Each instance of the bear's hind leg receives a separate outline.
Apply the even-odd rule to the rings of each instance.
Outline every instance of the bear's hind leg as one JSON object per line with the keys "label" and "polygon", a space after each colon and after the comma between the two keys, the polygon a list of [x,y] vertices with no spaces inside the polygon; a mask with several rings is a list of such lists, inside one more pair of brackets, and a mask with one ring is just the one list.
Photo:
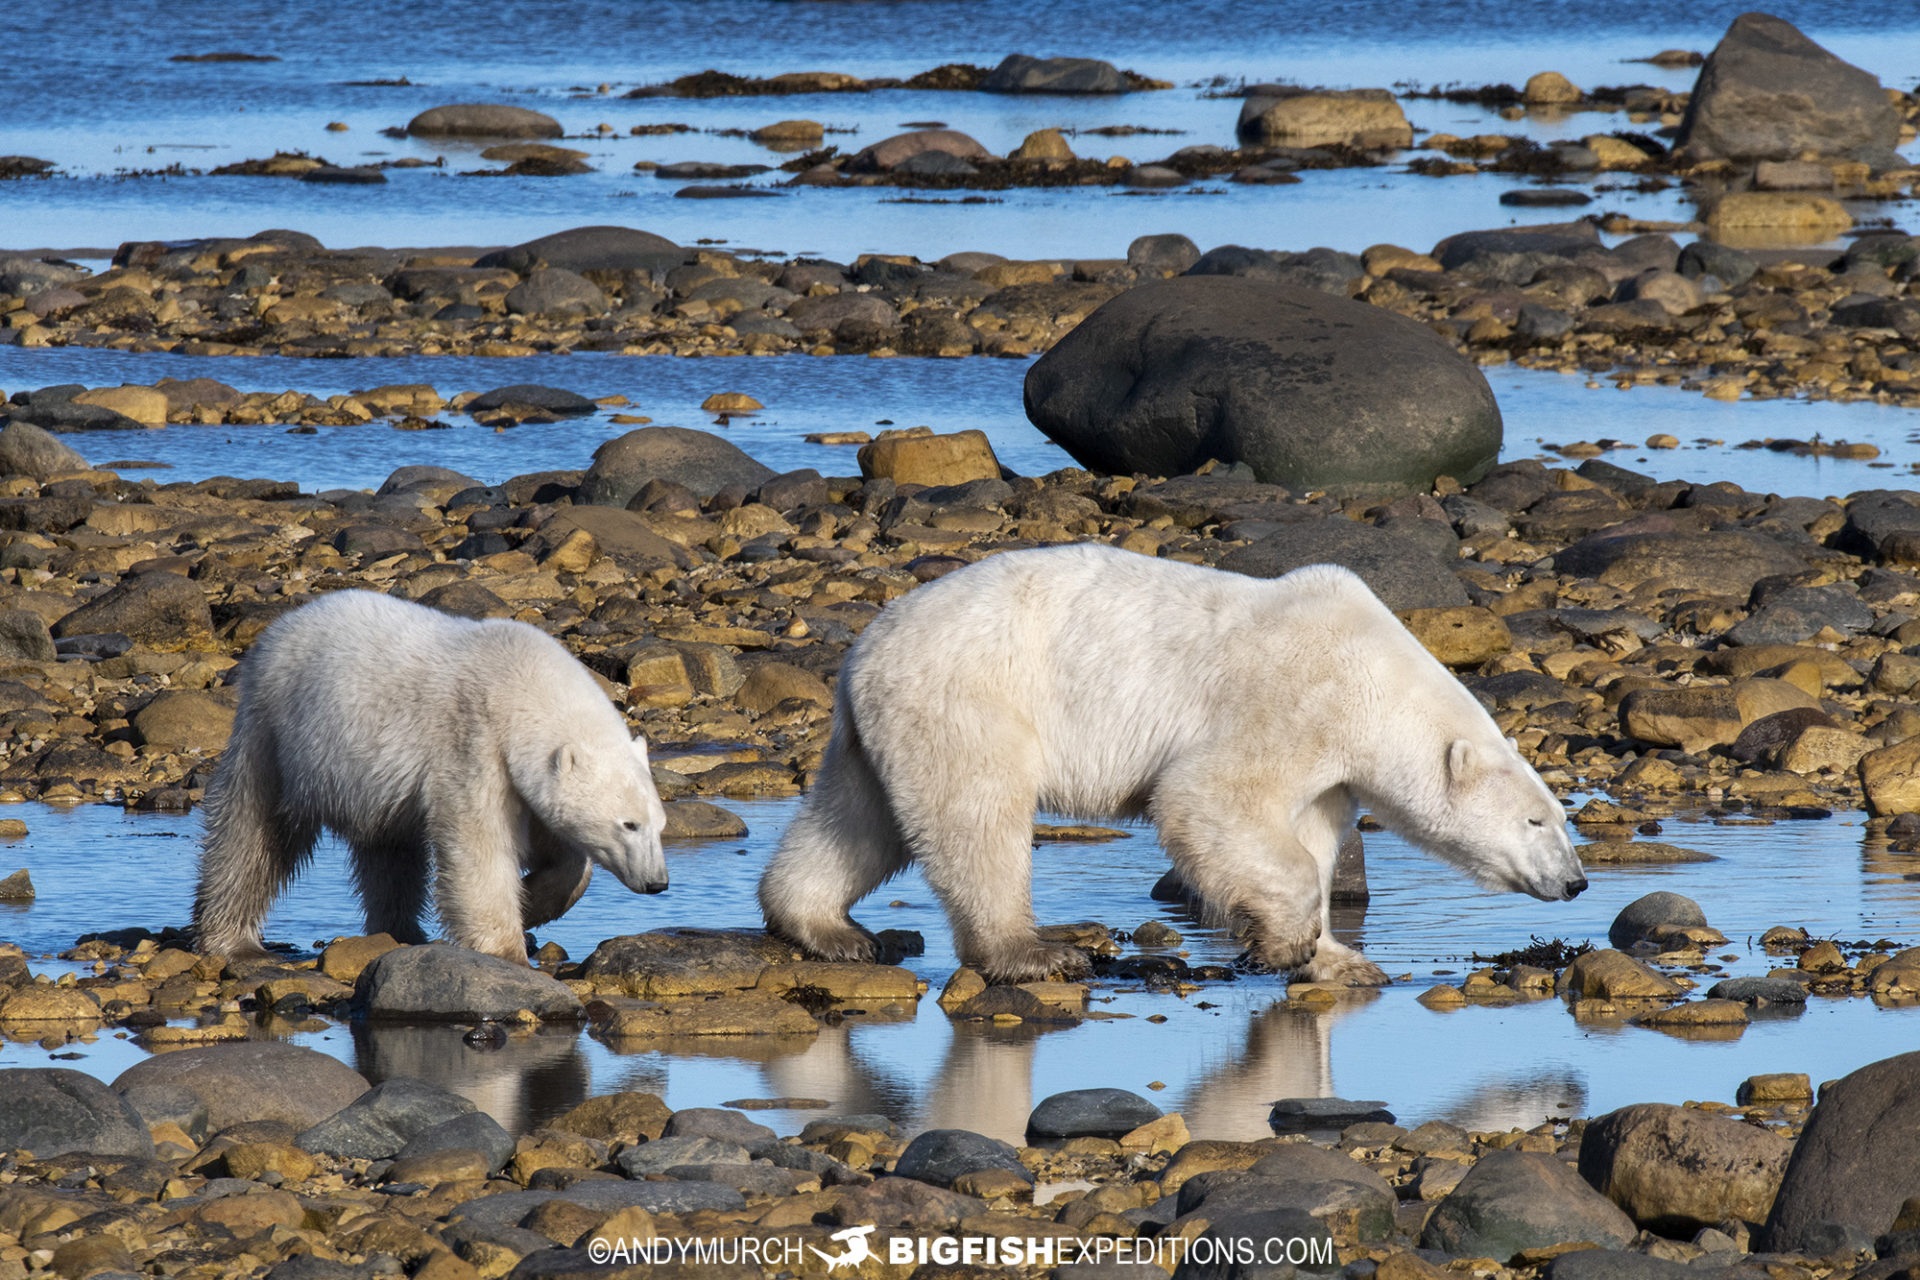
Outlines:
{"label": "bear's hind leg", "polygon": [[272,904],[310,856],[319,831],[313,824],[291,819],[281,808],[281,789],[271,745],[243,719],[221,761],[205,801],[205,829],[193,915],[196,944],[204,953],[237,956],[263,956],[259,928]]}
{"label": "bear's hind leg", "polygon": [[368,933],[386,933],[402,944],[415,945],[428,941],[420,923],[428,892],[430,855],[425,845],[417,839],[389,838],[378,840],[356,840],[350,845],[350,862],[356,889],[362,903]]}
{"label": "bear's hind leg", "polygon": [[1330,940],[1322,940],[1322,904],[1317,863],[1277,816],[1263,811],[1265,797],[1243,803],[1197,784],[1162,783],[1150,807],[1160,837],[1188,889],[1199,898],[1208,916],[1229,922],[1247,935],[1251,958],[1274,971],[1304,971]]}
{"label": "bear's hind leg", "polygon": [[793,942],[815,958],[832,961],[872,961],[879,951],[874,936],[851,919],[850,907],[905,867],[909,856],[885,792],[855,735],[837,724],[815,785],[787,830],[760,881],[758,896],[769,933]]}

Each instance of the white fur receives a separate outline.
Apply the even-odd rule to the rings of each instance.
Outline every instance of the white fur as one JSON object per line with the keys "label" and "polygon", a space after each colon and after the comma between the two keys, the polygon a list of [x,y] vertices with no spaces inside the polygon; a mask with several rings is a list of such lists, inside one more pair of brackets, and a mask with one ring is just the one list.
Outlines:
{"label": "white fur", "polygon": [[648,769],[646,749],[586,671],[561,645],[532,626],[510,621],[469,621],[387,596],[353,591],[327,595],[273,624],[245,657],[236,727],[208,793],[195,922],[202,949],[227,955],[258,952],[260,924],[273,900],[309,858],[320,827],[331,829],[347,842],[368,928],[418,943],[431,866],[437,910],[452,942],[525,963],[524,929],[561,915],[584,891],[596,863],[637,892],[659,893],[668,879],[659,839],[665,818]]}
{"label": "white fur", "polygon": [[1085,545],[1003,553],[937,580],[890,605],[865,632],[842,665],[831,738],[820,774],[760,883],[768,927],[826,958],[869,957],[873,940],[847,914],[852,904],[915,859],[948,911],[962,960],[1006,980],[1085,968],[1081,954],[1036,937],[1031,907],[1031,822],[1037,807],[1091,819],[1151,816],[1176,868],[1212,911],[1245,928],[1261,962],[1325,980],[1385,981],[1379,969],[1331,938],[1326,905],[1338,843],[1363,805],[1387,826],[1490,886],[1557,900],[1585,888],[1558,802],[1472,697],[1348,570],[1318,565],[1266,580]]}

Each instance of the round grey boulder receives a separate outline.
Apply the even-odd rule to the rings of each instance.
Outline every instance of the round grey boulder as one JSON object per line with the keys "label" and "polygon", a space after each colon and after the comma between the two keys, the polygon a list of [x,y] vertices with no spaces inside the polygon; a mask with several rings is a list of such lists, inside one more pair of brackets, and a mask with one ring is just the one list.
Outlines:
{"label": "round grey boulder", "polygon": [[440,1086],[422,1080],[402,1077],[382,1082],[339,1111],[300,1133],[294,1142],[303,1149],[342,1158],[387,1159],[398,1155],[411,1141],[441,1125],[477,1110],[471,1101]]}
{"label": "round grey boulder", "polygon": [[1031,1136],[1065,1138],[1084,1136],[1116,1138],[1162,1116],[1163,1112],[1150,1101],[1130,1091],[1116,1088],[1094,1088],[1058,1093],[1044,1099],[1031,1113],[1026,1129]]}
{"label": "round grey boulder", "polygon": [[1128,245],[1127,264],[1134,268],[1163,275],[1184,273],[1202,257],[1197,246],[1188,236],[1175,233],[1138,236]]}
{"label": "round grey boulder", "polygon": [[1428,541],[1406,531],[1365,525],[1338,516],[1281,527],[1259,540],[1231,551],[1220,560],[1219,568],[1258,578],[1273,578],[1309,565],[1335,564],[1353,571],[1391,611],[1404,612],[1413,609],[1455,607],[1470,603],[1465,588],[1447,565],[1435,556]]}
{"label": "round grey boulder", "polygon": [[467,103],[438,106],[416,115],[406,126],[406,132],[413,136],[436,137],[543,138],[562,136],[564,131],[557,120],[540,112],[512,105]]}
{"label": "round grey boulder", "polygon": [[1500,411],[1480,370],[1425,326],[1384,310],[1307,288],[1240,276],[1190,275],[1138,285],[1104,304],[1033,364],[1024,383],[1028,418],[1085,467],[1110,473],[1182,474],[1210,460],[1246,463],[1263,482],[1345,496],[1389,495],[1428,489],[1439,474],[1471,483],[1493,466],[1503,438]]}
{"label": "round grey boulder", "polygon": [[1502,1150],[1483,1157],[1435,1209],[1422,1232],[1420,1247],[1439,1250],[1456,1257],[1489,1257],[1504,1262],[1522,1251],[1573,1242],[1590,1242],[1605,1248],[1625,1248],[1637,1231],[1632,1219],[1589,1185],[1563,1161],[1541,1153]]}
{"label": "round grey boulder", "polygon": [[205,1105],[207,1131],[214,1132],[247,1121],[278,1120],[302,1130],[329,1116],[368,1090],[368,1080],[346,1065],[317,1051],[276,1041],[243,1041],[168,1052],[135,1064],[113,1081],[115,1090],[126,1094],[142,1086],[178,1085],[191,1091]]}
{"label": "round grey boulder", "polygon": [[1610,926],[1608,935],[1610,944],[1621,950],[1628,950],[1643,939],[1650,939],[1658,929],[1666,926],[1703,927],[1708,923],[1703,911],[1695,901],[1682,895],[1664,891],[1657,891],[1641,897],[1622,909]]}
{"label": "round grey boulder", "polygon": [[583,1016],[581,1001],[563,983],[535,969],[497,957],[445,944],[402,947],[381,955],[363,970],[356,984],[351,1010],[356,1018],[414,1021],[457,1021],[507,1017],[524,1008],[544,1019],[577,1019]]}
{"label": "round grey boulder", "polygon": [[21,1068],[0,1071],[0,1142],[0,1151],[26,1150],[42,1160],[72,1152],[153,1158],[154,1145],[140,1114],[120,1095],[92,1076],[66,1068]]}
{"label": "round grey boulder", "polygon": [[581,486],[579,501],[594,505],[623,507],[650,480],[658,478],[682,485],[704,500],[731,484],[751,492],[777,474],[719,436],[696,430],[673,427],[649,427],[633,430],[601,445],[593,454],[593,462]]}
{"label": "round grey boulder", "polygon": [[964,1174],[988,1170],[1006,1170],[1031,1182],[1034,1176],[1020,1162],[1014,1148],[1005,1142],[967,1130],[937,1129],[923,1132],[909,1144],[896,1163],[894,1175],[948,1188]]}
{"label": "round grey boulder", "polygon": [[1836,57],[1783,19],[1756,11],[1738,15],[1701,68],[1676,140],[1676,152],[1694,161],[1717,157],[1795,159],[1804,151],[1840,156],[1865,146],[1885,150],[1898,144],[1901,114],[1887,97],[1877,77]]}

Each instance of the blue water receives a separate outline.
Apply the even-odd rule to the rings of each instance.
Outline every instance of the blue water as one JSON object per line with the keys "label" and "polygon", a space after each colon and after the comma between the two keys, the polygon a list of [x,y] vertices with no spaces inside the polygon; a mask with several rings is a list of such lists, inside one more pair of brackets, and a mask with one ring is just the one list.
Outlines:
{"label": "blue water", "polygon": [[[301,391],[323,396],[394,383],[428,383],[444,397],[520,382],[550,383],[592,397],[625,395],[634,403],[587,418],[499,431],[452,412],[439,415],[447,431],[397,432],[383,421],[290,436],[282,426],[172,426],[141,431],[80,433],[63,437],[93,463],[143,459],[168,464],[160,480],[239,474],[296,480],[307,490],[374,487],[401,464],[430,463],[452,467],[490,483],[537,470],[585,468],[597,445],[629,428],[607,421],[613,413],[640,413],[660,424],[713,430],[778,472],[810,466],[825,475],[858,475],[855,448],[807,444],[808,433],[928,425],[941,432],[978,428],[987,434],[1001,462],[1021,475],[1042,475],[1073,460],[1026,421],[1020,395],[1028,360],[780,356],[730,359],[588,354],[495,358],[433,356],[350,360],[199,358],[78,348],[0,349],[0,391],[74,382],[97,386],[206,376],[248,391]],[[1560,462],[1545,446],[1608,439],[1639,445],[1656,432],[1674,435],[1683,445],[1676,450],[1618,449],[1607,460],[1664,479],[1733,480],[1755,491],[1824,496],[1909,483],[1917,424],[1910,411],[1868,403],[1780,400],[1731,404],[1670,387],[1589,388],[1584,377],[1496,366],[1486,371],[1506,419],[1506,458],[1537,456]],[[1737,449],[1740,443],[1764,438],[1811,438],[1874,442],[1885,464]],[[721,425],[697,407],[709,394],[733,389],[751,394],[767,408]]]}
{"label": "blue water", "polygon": [[[1074,138],[1080,154],[1152,159],[1194,142],[1230,145],[1239,101],[1205,96],[1216,79],[1363,86],[1514,82],[1551,67],[1588,86],[1640,82],[1685,89],[1694,73],[1626,61],[1672,46],[1709,49],[1739,4],[1689,6],[1684,14],[1613,2],[1568,13],[1564,4],[1315,3],[1287,0],[1183,8],[1172,22],[1161,4],[934,0],[893,3],[757,2],[521,6],[504,20],[494,6],[390,0],[346,10],[248,2],[182,11],[145,2],[14,8],[0,22],[15,45],[35,48],[34,72],[0,84],[8,150],[55,160],[68,178],[0,185],[0,247],[111,247],[124,239],[249,234],[269,225],[307,230],[332,246],[512,243],[583,222],[622,222],[676,238],[801,253],[997,251],[1015,256],[1114,257],[1142,232],[1183,231],[1200,243],[1360,249],[1383,240],[1423,248],[1452,230],[1560,217],[1540,210],[1516,215],[1496,203],[1511,178],[1423,179],[1393,169],[1312,175],[1300,186],[1245,188],[1210,182],[1180,193],[1122,197],[1106,189],[1002,193],[989,205],[895,205],[890,191],[797,192],[785,202],[675,200],[677,184],[630,172],[634,160],[781,160],[748,141],[712,135],[799,116],[853,131],[828,140],[853,149],[925,120],[946,122],[1003,154],[1033,129],[1138,125],[1176,134]],[[723,100],[624,99],[626,89],[710,67],[758,76],[808,68],[903,76],[950,60],[992,64],[1011,51],[1099,56],[1178,84],[1174,90],[1089,100],[907,91]],[[597,172],[567,179],[465,179],[480,147],[380,136],[433,104],[471,100],[516,102],[554,114]],[[1834,50],[1904,87],[1920,75],[1920,19],[1909,5],[1785,5],[1778,9]],[[221,163],[299,149],[345,164],[446,157],[446,169],[394,171],[386,187],[320,187],[277,179],[115,176]],[[1440,102],[1411,101],[1408,114],[1419,130],[1522,132],[1542,140],[1629,127],[1620,114],[1537,115],[1521,123]],[[1609,193],[1595,207],[1666,220],[1688,216],[1678,195]],[[277,55],[275,63],[175,63],[168,56],[222,49]],[[672,121],[695,126],[689,135],[631,138],[632,125]],[[348,81],[405,76],[410,87],[357,87]]]}
{"label": "blue water", "polygon": [[[403,1072],[440,1080],[522,1129],[590,1095],[626,1087],[660,1091],[674,1107],[774,1096],[823,1098],[838,1112],[883,1111],[914,1127],[965,1126],[1017,1141],[1031,1105],[1052,1092],[1097,1084],[1133,1088],[1184,1114],[1196,1136],[1259,1137],[1273,1098],[1328,1095],[1383,1099],[1407,1123],[1440,1116],[1475,1128],[1530,1126],[1549,1116],[1595,1114],[1633,1101],[1731,1100],[1738,1082],[1759,1071],[1806,1071],[1818,1082],[1908,1048],[1920,1037],[1920,1010],[1816,998],[1800,1016],[1754,1023],[1736,1042],[1689,1042],[1638,1028],[1576,1022],[1558,1000],[1434,1013],[1414,1000],[1430,984],[1464,980],[1470,954],[1524,945],[1532,934],[1599,941],[1622,906],[1656,888],[1692,896],[1731,943],[1713,952],[1730,973],[1762,973],[1774,964],[1753,942],[1770,925],[1797,924],[1818,935],[1920,942],[1920,858],[1864,848],[1856,816],[1755,828],[1670,819],[1663,840],[1716,855],[1717,861],[1668,867],[1590,868],[1591,890],[1566,905],[1480,891],[1455,872],[1382,833],[1366,836],[1372,900],[1362,917],[1342,920],[1340,933],[1401,980],[1377,996],[1360,992],[1320,1015],[1284,1004],[1281,979],[1253,975],[1181,998],[1097,989],[1095,1009],[1134,1015],[1063,1030],[950,1023],[928,996],[916,1010],[858,1018],[804,1042],[690,1040],[631,1054],[559,1029],[480,1055],[447,1029],[332,1030],[298,1037],[376,1077]],[[0,937],[46,953],[95,928],[185,923],[190,908],[198,817],[132,815],[93,805],[69,810],[20,806],[32,833],[0,848],[0,871],[29,867],[41,895],[31,906],[0,908]],[[797,801],[732,802],[751,827],[746,839],[677,846],[668,854],[673,887],[662,897],[639,899],[602,874],[568,916],[539,932],[581,958],[603,937],[665,926],[754,927],[753,884]],[[1125,930],[1153,918],[1175,926],[1193,963],[1230,961],[1236,944],[1147,896],[1166,861],[1150,831],[1136,829],[1112,844],[1043,846],[1035,857],[1035,913],[1043,923],[1094,919]],[[327,843],[269,919],[266,936],[305,947],[359,927],[339,848]],[[873,894],[854,914],[870,926],[921,930],[928,953],[906,963],[937,991],[956,963],[945,921],[920,876],[911,872]],[[108,1033],[68,1064],[110,1079],[143,1053]],[[31,1043],[3,1045],[0,1066],[43,1064],[46,1054]],[[760,1117],[788,1133],[806,1122],[810,1112],[770,1112]],[[139,882],[137,902],[113,886]]]}

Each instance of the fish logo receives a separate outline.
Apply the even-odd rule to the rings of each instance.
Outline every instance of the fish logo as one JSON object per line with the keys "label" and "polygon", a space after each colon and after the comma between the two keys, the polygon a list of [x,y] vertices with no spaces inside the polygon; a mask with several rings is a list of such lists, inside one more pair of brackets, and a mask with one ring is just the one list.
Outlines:
{"label": "fish logo", "polygon": [[876,1256],[870,1248],[867,1236],[876,1229],[873,1225],[846,1228],[832,1234],[830,1239],[845,1243],[845,1249],[835,1256],[810,1245],[809,1249],[826,1262],[830,1274],[844,1267],[851,1271],[869,1258]]}

